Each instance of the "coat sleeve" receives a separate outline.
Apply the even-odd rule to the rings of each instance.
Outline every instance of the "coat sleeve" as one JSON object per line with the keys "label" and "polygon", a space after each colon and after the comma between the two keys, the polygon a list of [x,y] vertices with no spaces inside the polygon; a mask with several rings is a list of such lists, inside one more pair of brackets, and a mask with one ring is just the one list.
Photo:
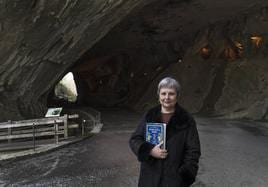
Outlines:
{"label": "coat sleeve", "polygon": [[195,178],[197,174],[199,158],[201,154],[200,146],[200,142],[198,133],[194,119],[192,119],[190,124],[191,124],[188,130],[188,131],[185,144],[185,152],[183,161],[183,165],[180,167],[179,171],[186,183],[190,185],[191,184],[195,181]]}
{"label": "coat sleeve", "polygon": [[139,123],[135,131],[131,136],[129,142],[130,147],[131,149],[137,157],[140,162],[149,161],[153,159],[154,158],[150,156],[150,152],[151,150],[155,145],[149,143],[145,141],[144,133],[145,131],[145,123],[146,125],[145,118],[145,114],[142,119]]}

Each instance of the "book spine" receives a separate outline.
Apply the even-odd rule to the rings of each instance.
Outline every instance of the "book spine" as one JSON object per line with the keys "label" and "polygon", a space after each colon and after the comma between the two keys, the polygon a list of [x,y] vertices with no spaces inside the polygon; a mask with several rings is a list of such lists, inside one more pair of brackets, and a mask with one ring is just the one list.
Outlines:
{"label": "book spine", "polygon": [[166,125],[164,122],[163,127],[163,149],[166,149]]}

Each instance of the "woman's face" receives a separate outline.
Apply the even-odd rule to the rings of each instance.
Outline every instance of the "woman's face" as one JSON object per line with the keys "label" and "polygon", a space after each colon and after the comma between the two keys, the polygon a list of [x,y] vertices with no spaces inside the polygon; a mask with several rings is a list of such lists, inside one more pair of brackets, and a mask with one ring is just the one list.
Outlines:
{"label": "woman's face", "polygon": [[162,107],[166,109],[170,109],[169,110],[174,108],[177,101],[177,93],[175,88],[161,88],[159,92],[159,101]]}

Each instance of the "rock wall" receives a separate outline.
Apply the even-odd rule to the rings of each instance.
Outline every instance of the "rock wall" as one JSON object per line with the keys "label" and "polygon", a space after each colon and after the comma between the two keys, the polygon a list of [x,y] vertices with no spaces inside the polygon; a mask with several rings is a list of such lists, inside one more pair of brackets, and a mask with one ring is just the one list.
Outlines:
{"label": "rock wall", "polygon": [[[79,90],[79,103],[103,107],[126,106],[139,110],[144,110],[157,103],[156,87],[159,80],[165,76],[175,76],[181,83],[183,87],[179,102],[191,112],[229,117],[246,117],[256,119],[267,119],[267,72],[267,10],[268,4],[266,0],[240,0],[236,1],[228,0],[222,2],[211,0],[198,0],[194,1],[182,0],[149,0],[145,2],[140,0],[57,0],[53,1],[43,0],[27,0],[23,1],[11,0],[0,0],[0,121],[4,120],[42,116],[46,110],[47,100],[59,80],[69,71],[73,71]],[[263,37],[260,45],[256,46],[251,43],[250,35],[259,35]],[[202,50],[209,53],[200,54]]]}
{"label": "rock wall", "polygon": [[67,69],[71,66],[88,50],[135,7],[145,4],[140,0],[95,0],[91,1],[85,0],[58,0],[54,1],[42,0],[30,0],[22,1],[12,0],[8,1],[4,0],[0,0],[0,77],[0,106],[1,120],[14,119],[25,117],[32,117],[44,114],[46,107],[46,101],[48,93],[52,90],[54,85],[63,77]]}
{"label": "rock wall", "polygon": [[[142,11],[132,13],[112,30],[87,53],[86,59],[100,58],[104,56],[115,55],[122,53],[129,57],[125,61],[128,65],[127,72],[121,79],[128,80],[127,84],[129,89],[129,93],[124,95],[128,97],[124,104],[137,110],[144,111],[157,103],[156,87],[160,79],[166,76],[176,77],[182,85],[182,91],[179,102],[192,113],[196,113],[233,118],[240,117],[255,119],[267,119],[267,65],[266,61],[267,57],[267,9],[264,2],[263,7],[251,6],[242,8],[229,2],[231,7],[224,7],[214,4],[216,9],[212,9],[213,1],[208,7],[197,0],[196,2],[176,3],[159,2],[144,8]],[[253,45],[250,38],[255,35],[264,37],[260,46]],[[201,53],[202,47],[207,47],[210,51],[209,56]],[[225,12],[228,8],[234,10],[238,7],[237,11]],[[116,103],[116,99],[111,99],[109,103]],[[204,12],[200,7],[204,8]]]}
{"label": "rock wall", "polygon": [[[218,23],[207,28],[200,32],[195,39],[193,46],[188,49],[182,61],[171,65],[161,74],[157,78],[150,87],[150,92],[145,95],[137,104],[136,108],[141,108],[154,105],[157,101],[149,97],[155,92],[158,81],[165,76],[172,76],[177,78],[180,82],[182,86],[182,92],[179,101],[183,106],[193,113],[217,116],[221,116],[227,118],[247,118],[257,120],[267,120],[268,106],[268,67],[267,58],[268,46],[267,33],[268,35],[267,8],[255,14],[242,19],[237,18],[229,22]],[[201,49],[209,45],[212,53],[206,57],[202,56]],[[261,36],[262,40],[259,46],[253,43],[251,37],[253,36]],[[241,46],[235,46],[238,41]]]}

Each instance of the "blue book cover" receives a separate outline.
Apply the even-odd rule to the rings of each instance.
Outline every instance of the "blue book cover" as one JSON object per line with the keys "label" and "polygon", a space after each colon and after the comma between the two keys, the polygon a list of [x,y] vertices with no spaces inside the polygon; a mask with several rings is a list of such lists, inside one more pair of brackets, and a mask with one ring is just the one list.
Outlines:
{"label": "blue book cover", "polygon": [[152,144],[156,145],[162,142],[163,142],[162,146],[161,147],[162,149],[166,149],[166,124],[164,123],[146,123],[146,141]]}

